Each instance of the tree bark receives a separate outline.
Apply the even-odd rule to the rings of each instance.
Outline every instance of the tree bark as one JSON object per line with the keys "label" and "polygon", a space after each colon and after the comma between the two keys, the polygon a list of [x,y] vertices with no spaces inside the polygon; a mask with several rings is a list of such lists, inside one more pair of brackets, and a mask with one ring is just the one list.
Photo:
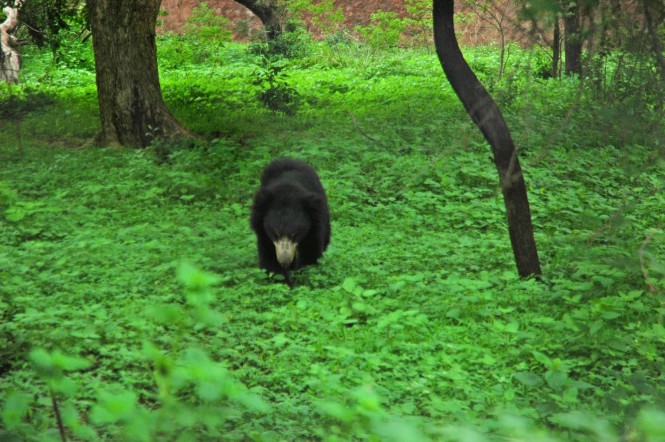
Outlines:
{"label": "tree bark", "polygon": [[278,8],[276,0],[236,0],[236,2],[246,7],[260,19],[264,26],[267,40],[272,40],[279,36],[282,31],[281,23],[279,17]]}
{"label": "tree bark", "polygon": [[477,78],[463,57],[456,38],[454,28],[454,0],[433,0],[434,38],[437,54],[443,69],[451,85],[473,121],[479,128],[491,146],[505,204],[510,238],[518,273],[522,277],[541,274],[541,270],[535,242],[525,182],[512,138],[507,125],[495,102]]}
{"label": "tree bark", "polygon": [[582,39],[580,33],[580,15],[579,6],[576,1],[571,1],[569,5],[564,11],[564,30],[565,74],[568,76],[575,74],[581,77],[582,71]]}
{"label": "tree bark", "polygon": [[559,78],[559,65],[561,53],[560,43],[561,42],[559,18],[558,15],[555,19],[554,25],[552,45],[553,56],[552,61],[552,78]]}
{"label": "tree bark", "polygon": [[659,73],[661,77],[662,84],[665,84],[665,58],[663,55],[663,46],[659,37],[657,23],[654,23],[649,2],[649,0],[644,0],[643,3],[644,14],[648,32],[651,40],[656,61],[659,69]]}
{"label": "tree bark", "polygon": [[158,72],[155,33],[156,22],[161,0],[135,0],[129,1],[107,0],[89,0],[87,4],[93,40],[99,108],[102,128],[96,139],[97,143],[103,146],[122,146],[145,147],[154,139],[188,137],[193,135],[169,112],[162,98]]}
{"label": "tree bark", "polygon": [[12,34],[15,30],[19,23],[18,16],[19,9],[24,2],[20,0],[15,3],[14,7],[6,7],[2,10],[6,15],[5,21],[0,24],[0,81],[13,84],[18,83],[21,60],[20,54],[16,48],[14,38]]}

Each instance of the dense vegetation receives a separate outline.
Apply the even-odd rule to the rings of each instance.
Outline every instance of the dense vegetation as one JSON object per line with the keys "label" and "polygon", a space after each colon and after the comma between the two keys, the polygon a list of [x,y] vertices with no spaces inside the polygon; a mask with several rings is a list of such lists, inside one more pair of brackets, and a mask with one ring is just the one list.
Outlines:
{"label": "dense vegetation", "polygon": [[[512,48],[504,78],[497,82],[498,56],[495,48],[467,49],[467,59],[501,105],[522,154],[544,275],[541,281],[517,279],[507,234],[501,196],[488,148],[450,89],[433,52],[369,47],[340,39],[316,44],[296,38],[289,58],[271,56],[261,45],[209,45],[191,37],[164,37],[159,43],[163,96],[178,118],[202,137],[191,144],[160,142],[145,150],[99,149],[86,145],[99,126],[92,59],[88,47],[72,48],[53,64],[49,53],[25,53],[23,85],[2,91],[0,139],[0,440],[58,440],[58,413],[68,437],[84,440],[427,440],[665,440],[665,398],[665,234],[662,119],[641,98],[614,100],[575,79],[544,79],[540,52]],[[329,195],[334,238],[321,264],[295,275],[295,290],[271,281],[257,269],[255,240],[248,224],[249,208],[262,166],[283,154],[304,159],[316,166]]]}

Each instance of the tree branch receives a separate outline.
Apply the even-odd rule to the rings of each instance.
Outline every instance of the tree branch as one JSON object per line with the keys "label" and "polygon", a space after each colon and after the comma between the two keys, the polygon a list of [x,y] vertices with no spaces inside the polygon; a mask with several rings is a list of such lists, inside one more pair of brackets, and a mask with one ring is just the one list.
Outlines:
{"label": "tree branch", "polygon": [[19,23],[18,14],[20,8],[25,0],[17,0],[14,7],[6,7],[2,10],[7,16],[4,22],[0,24],[0,80],[10,83],[18,83],[18,75],[21,64],[21,58],[19,52],[15,49],[16,43],[12,34],[16,29]]}

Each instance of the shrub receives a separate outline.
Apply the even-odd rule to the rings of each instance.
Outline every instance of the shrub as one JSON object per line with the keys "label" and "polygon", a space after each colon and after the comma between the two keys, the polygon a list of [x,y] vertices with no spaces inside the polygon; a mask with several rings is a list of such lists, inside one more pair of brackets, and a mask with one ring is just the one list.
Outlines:
{"label": "shrub", "polygon": [[358,26],[356,29],[368,44],[374,48],[382,49],[399,46],[402,33],[406,30],[406,23],[400,18],[396,12],[383,11],[379,11],[372,14],[370,24],[366,26]]}
{"label": "shrub", "polygon": [[273,113],[280,113],[291,116],[296,113],[301,103],[300,96],[296,89],[288,83],[288,74],[284,71],[288,66],[288,61],[284,59],[278,59],[274,60],[268,57],[262,57],[262,66],[256,69],[255,74],[254,84],[260,87],[257,97],[263,106]]}

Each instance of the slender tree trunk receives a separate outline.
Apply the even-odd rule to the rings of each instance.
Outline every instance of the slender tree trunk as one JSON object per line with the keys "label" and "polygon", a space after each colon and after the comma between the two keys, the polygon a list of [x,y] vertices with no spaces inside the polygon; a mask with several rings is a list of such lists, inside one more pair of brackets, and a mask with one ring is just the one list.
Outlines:
{"label": "slender tree trunk", "polygon": [[236,0],[236,2],[246,7],[260,19],[264,26],[267,39],[272,40],[279,36],[282,31],[281,23],[279,17],[278,8],[276,0]]}
{"label": "slender tree trunk", "polygon": [[659,70],[659,72],[663,84],[665,84],[665,58],[663,55],[663,46],[658,34],[657,23],[654,23],[649,2],[649,0],[643,0],[643,6],[645,19],[649,35],[653,48],[654,53]]}
{"label": "slender tree trunk", "polygon": [[552,46],[553,53],[552,66],[552,78],[559,78],[559,67],[561,52],[561,41],[560,28],[559,17],[557,16],[555,20],[554,26]]}
{"label": "slender tree trunk", "polygon": [[580,15],[579,6],[576,1],[571,1],[564,13],[564,30],[565,38],[564,42],[565,60],[565,75],[582,75],[582,38],[580,34]]}
{"label": "slender tree trunk", "polygon": [[488,141],[492,149],[506,208],[510,238],[519,275],[523,277],[541,274],[524,178],[510,132],[504,119],[495,102],[477,78],[463,57],[456,38],[454,28],[454,0],[433,0],[434,37],[437,54],[447,78],[470,116]]}
{"label": "slender tree trunk", "polygon": [[19,23],[18,16],[19,9],[24,2],[19,0],[15,3],[14,7],[5,7],[3,10],[6,16],[5,22],[0,23],[0,81],[13,84],[18,83],[19,73],[21,65],[21,58],[19,53],[15,46],[14,38],[12,34],[15,30]]}
{"label": "slender tree trunk", "polygon": [[170,113],[162,98],[159,80],[155,36],[156,21],[161,0],[134,0],[130,1],[108,0],[91,0],[87,2],[93,39],[99,107],[102,128],[95,141],[102,146],[123,146],[146,147],[154,138],[174,138],[191,136],[190,132]]}
{"label": "slender tree trunk", "polygon": [[498,78],[501,79],[503,75],[505,70],[506,58],[506,49],[505,36],[505,32],[502,26],[499,27],[500,39],[500,60],[499,73]]}

